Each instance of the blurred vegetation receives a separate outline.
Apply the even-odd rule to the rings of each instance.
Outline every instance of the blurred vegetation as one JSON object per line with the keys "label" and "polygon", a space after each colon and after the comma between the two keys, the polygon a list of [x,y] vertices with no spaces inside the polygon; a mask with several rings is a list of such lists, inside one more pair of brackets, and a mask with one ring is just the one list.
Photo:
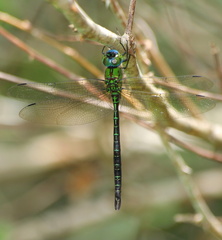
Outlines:
{"label": "blurred vegetation", "polygon": [[[76,127],[45,127],[25,122],[18,117],[18,112],[25,104],[7,97],[7,89],[11,86],[6,81],[0,81],[0,236],[0,240],[10,239],[23,240],[53,239],[68,240],[104,239],[129,240],[199,240],[211,240],[215,238],[197,226],[187,223],[175,223],[174,216],[180,213],[193,213],[193,209],[157,135],[142,128],[124,119],[121,120],[121,133],[123,168],[123,201],[121,211],[115,212],[113,208],[112,126],[112,119],[107,118],[98,122]],[[222,23],[221,14],[222,0],[197,0],[193,1],[179,0],[141,0],[137,2],[135,22],[156,45],[176,75],[188,75],[192,74],[203,75],[214,81],[215,89],[219,89],[218,70],[215,64],[211,46],[215,44],[219,50],[222,46],[220,27]],[[51,34],[56,39],[77,50],[89,61],[102,70],[101,57],[102,46],[88,42],[74,41],[75,35],[63,15],[45,1],[9,0],[0,2],[0,10],[20,19],[28,19],[35,27]],[[64,80],[64,78],[43,64],[32,59],[25,53],[0,36],[0,71],[38,82],[51,82]],[[177,149],[195,171],[195,179],[212,211],[217,216],[222,215],[222,190],[220,186],[222,172],[220,164],[203,158],[182,149]],[[1,21],[2,26],[34,48],[77,74],[86,78],[95,77],[81,66],[52,47]],[[102,0],[80,0],[79,4],[95,22],[116,33],[124,30],[119,21]],[[222,119],[217,108],[206,114],[208,121],[220,123]],[[176,132],[175,134],[185,141],[205,146],[203,142]],[[146,67],[156,75],[162,74],[152,62]],[[128,1],[119,2],[127,14]]]}

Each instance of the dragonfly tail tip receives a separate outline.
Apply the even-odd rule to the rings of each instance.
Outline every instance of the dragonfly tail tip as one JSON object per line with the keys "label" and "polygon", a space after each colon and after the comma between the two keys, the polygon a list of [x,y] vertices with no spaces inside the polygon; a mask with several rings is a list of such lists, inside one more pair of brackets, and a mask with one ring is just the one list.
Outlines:
{"label": "dragonfly tail tip", "polygon": [[115,198],[115,210],[120,210],[121,204],[121,199],[119,198]]}

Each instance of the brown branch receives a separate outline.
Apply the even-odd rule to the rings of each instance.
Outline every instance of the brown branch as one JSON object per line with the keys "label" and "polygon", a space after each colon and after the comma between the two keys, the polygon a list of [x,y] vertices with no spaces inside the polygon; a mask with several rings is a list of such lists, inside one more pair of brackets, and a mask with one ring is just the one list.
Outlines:
{"label": "brown branch", "polygon": [[124,28],[126,28],[127,22],[127,18],[122,8],[117,0],[111,0],[110,3],[111,8],[112,10],[121,22],[121,23]]}
{"label": "brown branch", "polygon": [[216,46],[215,44],[211,44],[211,48],[212,54],[214,58],[215,66],[218,77],[220,81],[220,92],[222,92],[222,69],[219,56],[220,51]]}
{"label": "brown branch", "polygon": [[2,80],[6,80],[6,81],[11,83],[20,84],[25,82],[27,83],[31,83],[31,81],[27,79],[22,78],[6,73],[0,71],[0,79]]}
{"label": "brown branch", "polygon": [[[203,96],[205,98],[214,99],[212,100],[222,101],[222,96],[221,94],[217,94],[205,91],[195,89],[184,86],[180,84],[176,84],[173,82],[165,82],[164,79],[164,77],[161,81],[157,79],[159,78],[153,78],[154,82],[160,85],[168,87],[168,88],[176,90],[181,92],[188,93],[196,95]],[[198,75],[197,77],[199,77]]]}
{"label": "brown branch", "polygon": [[49,36],[49,34],[46,34],[42,31],[32,26],[32,25],[29,21],[25,20],[20,20],[6,13],[0,12],[0,20],[5,22],[16,27],[21,30],[29,33],[34,37],[39,39],[52,46],[64,54],[68,56],[77,62],[89,72],[91,73],[98,78],[102,76],[102,72],[99,70],[92,64],[74,49],[70,47],[66,46],[59,42],[55,40],[55,38]]}
{"label": "brown branch", "polygon": [[216,153],[210,150],[204,149],[200,147],[185,143],[186,142],[183,142],[169,134],[168,135],[169,141],[177,145],[178,146],[188,150],[202,157],[206,158],[210,160],[215,161],[222,163],[222,154]]}
{"label": "brown branch", "polygon": [[97,24],[93,22],[91,18],[83,11],[76,1],[60,0],[48,0],[48,2],[52,4],[63,13],[63,15],[67,18],[70,23],[74,25],[75,29],[81,34],[83,38],[92,40],[98,42],[102,43],[101,44],[110,46],[111,45],[118,45],[121,50],[121,45],[119,42],[119,36],[116,34]]}
{"label": "brown branch", "polygon": [[169,143],[168,138],[164,131],[160,130],[159,128],[159,133],[165,147],[169,156],[171,161],[174,165],[179,177],[185,188],[190,200],[193,207],[196,212],[197,213],[201,214],[201,226],[203,227],[207,227],[207,230],[219,239],[221,239],[222,233],[222,226],[220,221],[213,214],[207,205],[201,194],[200,190],[199,189],[193,180],[192,175],[192,169],[186,164],[181,156],[175,151],[174,151]]}
{"label": "brown branch", "polygon": [[[222,162],[222,155],[218,153],[195,146],[183,142],[174,137],[166,131],[165,132],[166,136],[167,134],[168,139],[170,142],[175,144],[178,146],[188,150],[198,155],[213,161]],[[121,113],[121,115],[128,119],[149,130],[157,132],[157,126],[156,128],[155,124],[142,121],[133,116],[130,115],[126,113]]]}
{"label": "brown branch", "polygon": [[43,55],[39,53],[27,45],[19,39],[4,29],[5,28],[0,27],[0,34],[7,39],[16,46],[24,51],[29,54],[30,57],[35,59],[39,61],[53,69],[66,77],[72,80],[76,80],[80,78],[65,68],[58,65],[57,63]]}
{"label": "brown branch", "polygon": [[125,34],[127,34],[131,36],[132,35],[132,31],[134,19],[135,10],[136,4],[136,0],[131,0],[130,3],[128,17],[127,23],[125,31]]}

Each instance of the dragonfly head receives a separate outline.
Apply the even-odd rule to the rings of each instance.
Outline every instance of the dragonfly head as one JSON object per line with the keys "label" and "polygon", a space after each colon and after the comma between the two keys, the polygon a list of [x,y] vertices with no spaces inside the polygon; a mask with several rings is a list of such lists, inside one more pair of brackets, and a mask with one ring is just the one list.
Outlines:
{"label": "dragonfly head", "polygon": [[109,68],[115,68],[120,66],[123,61],[123,57],[118,51],[114,49],[112,49],[108,50],[105,54],[104,52],[103,63],[104,65]]}

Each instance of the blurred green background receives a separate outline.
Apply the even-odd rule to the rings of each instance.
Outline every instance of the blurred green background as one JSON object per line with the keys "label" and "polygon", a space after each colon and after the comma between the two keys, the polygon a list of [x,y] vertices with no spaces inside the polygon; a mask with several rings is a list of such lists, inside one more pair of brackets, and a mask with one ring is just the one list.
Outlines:
{"label": "blurred green background", "polygon": [[[159,138],[155,133],[148,131],[125,119],[121,119],[121,133],[123,168],[123,193],[122,208],[118,212],[114,210],[113,201],[112,127],[112,117],[91,124],[71,127],[50,127],[33,125],[22,120],[18,115],[20,109],[27,104],[8,98],[6,93],[11,84],[0,80],[0,226],[0,239],[33,240],[84,240],[88,239],[142,240],[209,240],[215,238],[195,225],[174,222],[174,215],[181,213],[193,213],[193,209]],[[222,47],[221,16],[222,0],[196,0],[192,1],[180,0],[140,0],[137,4],[135,22],[153,42],[157,46],[176,75],[188,75],[192,74],[203,75],[214,81],[215,89],[220,89],[214,59],[211,53],[211,44],[215,44],[218,48]],[[0,1],[0,10],[18,18],[30,20],[35,27],[48,32],[63,43],[76,49],[88,60],[102,70],[101,56],[102,46],[89,43],[72,41],[74,34],[68,26],[69,24],[62,14],[45,1],[37,0]],[[61,76],[41,63],[32,59],[19,49],[0,36],[0,71],[38,82],[51,82],[66,80]],[[221,165],[184,150],[176,148],[194,170],[194,177],[213,213],[219,217],[222,213],[222,190],[219,183],[222,179]],[[75,73],[87,78],[94,77],[77,63],[60,53],[52,47],[35,39],[28,34],[2,22],[2,26],[41,53],[51,58]],[[82,0],[78,3],[94,21],[112,31],[123,33],[123,29],[115,15],[99,0]],[[205,114],[208,121],[220,123],[219,106],[215,110]],[[205,147],[204,143],[175,131],[176,137]],[[160,75],[159,69],[151,64],[149,68],[156,76]],[[129,1],[121,0],[121,5],[127,13]]]}

